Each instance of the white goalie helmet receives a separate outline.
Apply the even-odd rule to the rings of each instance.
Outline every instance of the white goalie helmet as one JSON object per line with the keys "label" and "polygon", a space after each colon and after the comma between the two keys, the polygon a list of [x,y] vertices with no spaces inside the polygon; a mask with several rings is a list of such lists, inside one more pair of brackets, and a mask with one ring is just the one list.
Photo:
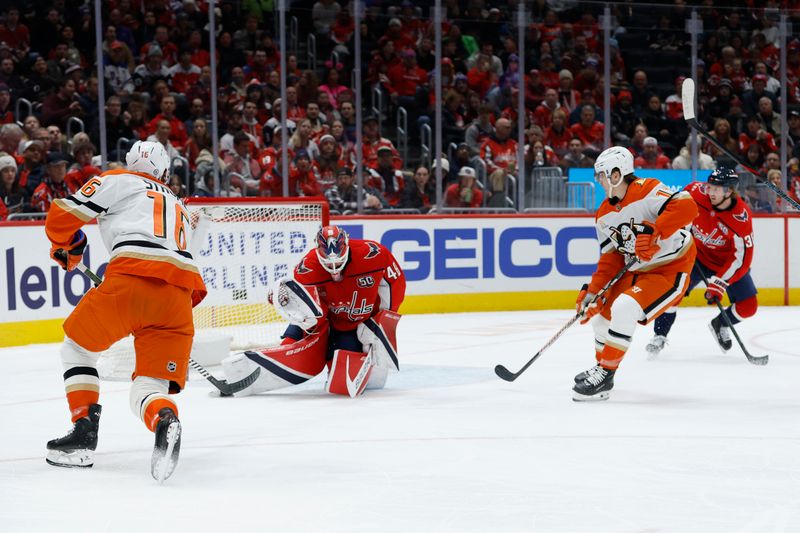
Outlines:
{"label": "white goalie helmet", "polygon": [[128,170],[142,173],[150,175],[159,181],[166,183],[169,177],[169,171],[171,164],[169,156],[163,145],[157,142],[149,141],[137,141],[131,148],[126,156],[126,162]]}
{"label": "white goalie helmet", "polygon": [[[609,196],[612,188],[618,186],[622,181],[625,176],[634,172],[634,159],[632,153],[626,148],[616,146],[604,150],[598,157],[594,166],[596,179],[601,176],[605,177],[608,180],[609,186],[606,191]],[[621,175],[619,180],[615,183],[611,182],[612,173],[614,169],[618,169]]]}

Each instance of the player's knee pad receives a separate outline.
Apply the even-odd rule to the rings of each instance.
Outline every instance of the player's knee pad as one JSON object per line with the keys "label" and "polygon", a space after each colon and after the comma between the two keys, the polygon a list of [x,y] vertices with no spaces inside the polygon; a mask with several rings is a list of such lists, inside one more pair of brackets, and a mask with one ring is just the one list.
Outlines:
{"label": "player's knee pad", "polygon": [[604,317],[598,314],[591,322],[595,337],[596,349],[602,350],[602,346],[606,341],[609,325],[609,321]]}
{"label": "player's knee pad", "polygon": [[639,302],[632,297],[623,293],[618,296],[611,307],[611,318],[608,329],[610,338],[615,333],[628,337],[632,336],[639,322],[644,319],[644,312]]}
{"label": "player's knee pad", "polygon": [[384,310],[358,325],[357,330],[357,335],[365,350],[369,351],[375,358],[377,364],[390,366],[399,371],[399,362],[397,354],[396,329],[401,315],[389,310]]}
{"label": "player's knee pad", "polygon": [[374,355],[361,352],[356,352],[345,350],[335,350],[325,388],[329,393],[354,397],[362,394],[370,378],[374,366]]}
{"label": "player's knee pad", "polygon": [[139,419],[144,420],[144,415],[147,408],[152,402],[159,399],[169,401],[168,393],[169,389],[169,381],[164,379],[155,378],[143,376],[137,376],[133,381],[130,391],[129,399],[132,412]]}
{"label": "player's knee pad", "polygon": [[76,367],[85,367],[96,368],[96,364],[99,356],[99,352],[92,352],[84,348],[79,345],[69,337],[65,337],[60,352],[62,363],[66,371]]}
{"label": "player's knee pad", "polygon": [[756,314],[758,307],[757,296],[752,296],[741,301],[737,301],[733,306],[733,312],[736,317],[741,320],[754,316]]}

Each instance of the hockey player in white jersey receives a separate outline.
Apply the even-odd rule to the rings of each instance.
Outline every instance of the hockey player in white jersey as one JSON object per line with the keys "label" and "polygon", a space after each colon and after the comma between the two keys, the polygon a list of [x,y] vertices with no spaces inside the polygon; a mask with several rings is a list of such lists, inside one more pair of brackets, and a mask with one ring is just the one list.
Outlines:
{"label": "hockey player in white jersey", "polygon": [[205,286],[188,248],[192,233],[189,214],[182,203],[165,184],[169,175],[170,159],[159,142],[136,142],[126,157],[127,169],[112,170],[90,179],[76,194],[55,201],[46,220],[46,233],[52,244],[51,257],[66,270],[73,270],[81,260],[87,241],[81,227],[96,218],[103,241],[111,256],[103,282],[84,296],[64,323],[65,338],[61,352],[67,398],[74,428],[67,436],[47,442],[47,463],[58,466],[92,467],[97,443],[101,407],[99,403],[99,381],[96,365],[99,353],[129,334],[133,334],[136,359],[130,396],[131,409],[156,436],[150,473],[161,482],[171,475],[177,463],[180,446],[181,428],[176,404],[168,395],[177,393],[184,387],[194,331],[192,308],[206,296]]}

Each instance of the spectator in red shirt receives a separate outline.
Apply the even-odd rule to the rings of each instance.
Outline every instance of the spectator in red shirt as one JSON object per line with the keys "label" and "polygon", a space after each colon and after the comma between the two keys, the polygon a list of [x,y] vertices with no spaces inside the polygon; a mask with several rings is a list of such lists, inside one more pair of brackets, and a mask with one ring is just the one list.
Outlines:
{"label": "spectator in red shirt", "polygon": [[416,53],[411,49],[405,49],[402,53],[403,63],[390,68],[388,72],[389,84],[388,89],[393,102],[408,109],[413,108],[416,101],[417,90],[427,82],[427,72],[417,65]]}
{"label": "spectator in red shirt", "polygon": [[178,63],[168,69],[170,82],[173,92],[184,94],[200,79],[201,71],[200,67],[191,63],[192,54],[190,50],[186,49],[180,53],[180,58]]}
{"label": "spectator in red shirt", "polygon": [[561,109],[557,109],[552,116],[552,125],[544,130],[544,141],[546,145],[550,146],[558,157],[562,157],[568,150],[570,141],[573,137],[567,125],[567,120],[565,112]]}
{"label": "spectator in red shirt", "polygon": [[580,122],[571,126],[570,131],[572,135],[581,139],[586,149],[598,152],[602,150],[604,131],[604,125],[595,119],[595,110],[593,106],[589,105],[584,105],[581,110],[581,117]]}
{"label": "spectator in red shirt", "polygon": [[160,48],[163,58],[163,64],[168,67],[173,65],[177,62],[178,49],[176,45],[169,40],[169,28],[164,25],[158,25],[155,30],[154,41],[144,44],[140,51],[142,57],[147,57],[150,47],[154,45],[158,46]]}
{"label": "spectator in red shirt", "polygon": [[488,92],[497,82],[497,76],[491,71],[491,58],[483,54],[479,54],[474,67],[469,70],[467,75],[469,88],[477,93],[484,99]]}
{"label": "spectator in red shirt", "polygon": [[671,169],[671,164],[670,159],[666,156],[659,152],[658,141],[653,137],[646,137],[643,142],[643,152],[642,156],[636,158],[634,164],[635,168],[652,169]]}
{"label": "spectator in red shirt", "polygon": [[26,55],[30,47],[30,35],[28,27],[24,24],[19,23],[20,10],[16,7],[11,5],[6,12],[5,23],[0,25],[0,42],[5,42],[12,50],[16,50],[21,55]]}
{"label": "spectator in red shirt", "polygon": [[496,120],[495,129],[495,133],[484,141],[481,147],[480,154],[487,166],[487,173],[490,174],[498,169],[502,169],[511,174],[516,173],[517,163],[517,142],[510,137],[511,131],[511,121],[504,118]]}
{"label": "spectator in red shirt", "polygon": [[[233,151],[226,154],[224,160],[226,167],[226,171],[231,179],[231,184],[239,188],[242,192],[244,196],[253,196],[258,194],[260,178],[261,178],[261,168],[255,159],[251,156],[250,137],[243,131],[239,131],[234,135],[233,142]],[[236,177],[231,175],[236,173]]]}
{"label": "spectator in red shirt", "polygon": [[210,53],[202,48],[202,36],[201,32],[197,30],[193,30],[190,34],[189,43],[190,52],[191,56],[190,63],[196,65],[201,68],[210,65]]}
{"label": "spectator in red shirt", "polygon": [[102,173],[101,169],[91,163],[96,150],[90,141],[82,140],[73,143],[72,150],[72,154],[75,161],[69,168],[64,180],[67,186],[70,191],[75,191],[81,188],[91,177],[99,175]]}
{"label": "spectator in red shirt", "polygon": [[73,192],[68,187],[65,181],[67,163],[67,159],[62,153],[56,152],[52,152],[47,155],[47,172],[41,182],[34,191],[31,200],[32,209],[39,212],[47,212],[53,200],[61,198],[65,198]]}
{"label": "spectator in red shirt", "polygon": [[164,120],[170,123],[171,129],[169,140],[173,147],[177,148],[181,148],[186,144],[188,137],[184,123],[174,115],[176,104],[174,96],[167,95],[161,98],[160,108],[161,112],[152,119],[148,125],[151,134],[155,132],[158,126],[159,121]]}
{"label": "spectator in red shirt", "polygon": [[483,198],[483,193],[476,185],[475,171],[471,167],[463,166],[459,172],[459,181],[447,187],[444,202],[446,207],[475,208],[482,206]]}
{"label": "spectator in red shirt", "polygon": [[755,143],[759,144],[762,153],[776,152],[779,151],[774,139],[773,135],[765,130],[758,116],[750,116],[747,120],[747,130],[739,135],[739,152],[746,153],[750,145]]}
{"label": "spectator in red shirt", "polygon": [[[289,171],[289,196],[319,196],[323,194],[319,183],[314,173],[309,154],[305,149],[299,149],[295,154],[294,161],[294,165],[291,165]],[[273,196],[280,196],[282,187],[282,179],[276,174],[274,181]]]}
{"label": "spectator in red shirt", "polygon": [[384,145],[377,148],[377,164],[375,168],[368,168],[369,176],[367,185],[381,192],[390,205],[395,206],[399,203],[404,187],[404,177],[402,172],[394,167],[393,162],[393,151],[391,147]]}
{"label": "spectator in red shirt", "polygon": [[558,92],[554,89],[547,89],[545,93],[545,100],[534,110],[534,122],[543,129],[547,128],[551,125],[553,114],[560,106],[558,99]]}
{"label": "spectator in red shirt", "polygon": [[555,62],[551,54],[541,54],[539,73],[542,84],[547,88],[558,89],[559,83],[559,73],[555,69]]}

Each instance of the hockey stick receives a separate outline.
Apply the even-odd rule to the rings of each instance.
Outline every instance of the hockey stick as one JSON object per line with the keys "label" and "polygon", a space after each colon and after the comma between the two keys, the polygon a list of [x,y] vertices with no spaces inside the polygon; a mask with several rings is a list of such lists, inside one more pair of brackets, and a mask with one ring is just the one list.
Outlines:
{"label": "hockey stick", "polygon": [[[726,313],[725,310],[720,301],[716,301],[716,304],[719,310],[725,324],[733,333],[740,347],[747,359],[751,364],[763,366],[767,364],[769,360],[769,355],[765,355],[759,357],[751,355],[745,347],[742,341]],[[705,273],[702,269],[695,265],[695,269],[700,273],[705,284],[709,287],[709,282]]]}
{"label": "hockey stick", "polygon": [[[509,370],[504,366],[498,364],[495,368],[495,373],[502,379],[510,382],[516,379],[541,356],[544,351],[548,348],[568,329],[583,316],[583,313],[576,313],[530,360],[518,371],[514,373]],[[592,305],[604,295],[612,285],[618,281],[638,260],[636,257],[632,257],[619,271],[592,299],[587,306]]]}
{"label": "hockey stick", "polygon": [[755,176],[757,181],[767,186],[783,199],[789,203],[796,209],[800,210],[800,203],[791,198],[787,193],[762,176],[759,171],[752,168],[747,165],[718,140],[711,135],[708,131],[703,128],[696,118],[695,103],[696,98],[695,85],[693,78],[686,78],[683,83],[681,93],[682,91],[683,112],[686,122],[695,130],[704,137],[712,144],[727,156]]}
{"label": "hockey stick", "polygon": [[[256,368],[251,374],[241,380],[237,381],[233,383],[229,383],[225,380],[219,380],[212,375],[200,364],[190,358],[189,361],[190,366],[196,370],[200,375],[206,379],[219,390],[222,396],[230,396],[245,389],[256,381],[260,374],[260,368]],[[102,279],[98,276],[82,262],[79,262],[75,268],[82,273],[93,282],[96,287],[102,283]]]}

